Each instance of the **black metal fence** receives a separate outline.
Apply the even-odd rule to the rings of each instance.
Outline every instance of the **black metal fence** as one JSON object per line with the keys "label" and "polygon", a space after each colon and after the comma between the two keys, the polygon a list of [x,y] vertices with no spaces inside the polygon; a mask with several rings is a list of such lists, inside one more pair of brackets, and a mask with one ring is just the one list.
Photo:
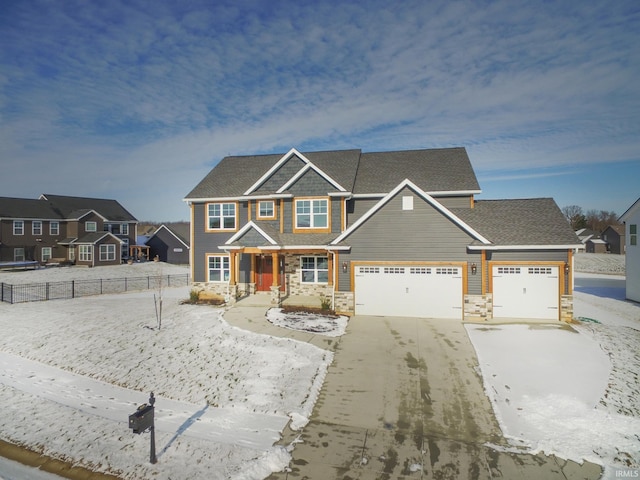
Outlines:
{"label": "black metal fence", "polygon": [[11,303],[19,303],[60,299],[67,299],[95,295],[125,293],[123,292],[149,290],[170,287],[189,286],[189,274],[180,274],[176,275],[169,275],[138,277],[129,277],[105,279],[95,279],[62,281],[14,285],[0,282],[0,295],[1,301]]}

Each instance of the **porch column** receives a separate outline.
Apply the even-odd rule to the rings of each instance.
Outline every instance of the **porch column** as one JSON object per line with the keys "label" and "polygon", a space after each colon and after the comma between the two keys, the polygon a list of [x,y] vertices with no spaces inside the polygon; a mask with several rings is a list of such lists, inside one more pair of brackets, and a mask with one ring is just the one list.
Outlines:
{"label": "porch column", "polygon": [[329,254],[327,257],[328,261],[328,285],[331,286],[333,285],[334,275],[334,263],[340,262],[339,261],[338,255],[337,253],[333,253],[329,258]]}
{"label": "porch column", "polygon": [[278,254],[279,253],[275,252],[271,254],[272,258],[272,273],[273,281],[272,286],[277,287],[279,286],[279,276],[278,272],[279,268],[279,263]]}
{"label": "porch column", "polygon": [[229,284],[231,285],[235,285],[236,283],[236,278],[237,258],[237,253],[234,251],[230,251],[230,275]]}

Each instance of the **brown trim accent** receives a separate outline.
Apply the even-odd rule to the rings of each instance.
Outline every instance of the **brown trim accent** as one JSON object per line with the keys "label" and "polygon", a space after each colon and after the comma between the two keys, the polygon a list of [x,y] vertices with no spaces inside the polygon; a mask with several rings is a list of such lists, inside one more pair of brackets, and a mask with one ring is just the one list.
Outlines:
{"label": "brown trim accent", "polygon": [[487,275],[488,277],[487,265],[486,250],[481,250],[481,265],[480,269],[481,275],[481,294],[486,296],[487,290]]}
{"label": "brown trim accent", "polygon": [[[205,282],[210,283],[211,281],[209,277],[208,258],[212,256],[223,257],[228,257],[230,262],[230,280],[232,275],[233,269],[232,260],[230,254],[226,253],[219,253],[205,252]],[[213,282],[216,283],[228,283],[220,280],[220,282]]]}
{"label": "brown trim accent", "polygon": [[280,233],[284,233],[284,215],[285,201],[282,199],[279,200],[280,214]]}
{"label": "brown trim accent", "polygon": [[271,254],[272,260],[272,286],[277,287],[279,286],[279,277],[278,273],[279,269],[279,256],[277,252],[275,252]]}
{"label": "brown trim accent", "polygon": [[[256,206],[256,219],[259,220],[276,220],[277,218],[277,205],[275,200],[258,200],[255,202]],[[262,203],[263,202],[271,202],[273,205],[273,216],[267,217],[263,217],[259,215],[260,207],[260,203]]]}
{"label": "brown trim accent", "polygon": [[255,284],[256,282],[256,255],[254,254],[250,254],[251,263],[250,272],[250,283]]}
{"label": "brown trim accent", "polygon": [[566,290],[566,295],[573,295],[573,280],[572,276],[573,272],[573,251],[568,249],[568,256],[567,261],[569,272],[566,281],[562,281],[562,285],[563,289],[566,282],[568,286]]}
{"label": "brown trim accent", "polygon": [[[331,199],[328,197],[317,196],[315,197],[300,197],[293,199],[292,204],[292,233],[331,233],[331,214],[332,216]],[[296,227],[296,221],[297,211],[296,204],[298,201],[309,200],[319,200],[327,200],[327,227],[323,228],[300,228]],[[311,216],[313,213],[311,211]]]}
{"label": "brown trim accent", "polygon": [[229,284],[231,285],[235,285],[236,283],[236,276],[237,262],[237,252],[233,251],[229,253],[230,261],[230,273]]}
{"label": "brown trim accent", "polygon": [[[205,233],[232,232],[237,232],[239,228],[240,221],[239,216],[239,201],[225,201],[223,202],[209,202],[204,204]],[[208,229],[208,205],[219,204],[219,205],[226,204],[235,204],[235,229],[226,229],[222,228],[218,229]]]}
{"label": "brown trim accent", "polygon": [[249,200],[247,201],[248,213],[248,222],[252,221],[251,220],[252,212],[252,207],[251,200]]}
{"label": "brown trim accent", "polygon": [[337,255],[337,253],[331,254],[331,252],[327,252],[328,268],[328,285],[331,286],[333,285],[333,280],[334,262]]}
{"label": "brown trim accent", "polygon": [[[195,205],[191,202],[190,209],[190,246],[189,250],[190,264],[190,272],[191,282],[195,281],[195,248],[193,248],[195,244],[194,240],[195,234],[194,229],[195,209]],[[69,248],[69,253],[71,250]]]}
{"label": "brown trim accent", "polygon": [[472,208],[472,210],[475,206],[473,193],[470,197],[470,208]]}

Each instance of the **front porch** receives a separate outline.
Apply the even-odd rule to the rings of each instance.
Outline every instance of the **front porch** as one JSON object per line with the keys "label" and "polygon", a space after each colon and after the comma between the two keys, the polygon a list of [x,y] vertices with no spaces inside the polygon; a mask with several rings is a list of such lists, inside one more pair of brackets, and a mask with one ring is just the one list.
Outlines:
{"label": "front porch", "polygon": [[[280,301],[280,306],[295,306],[317,308],[321,308],[321,300],[319,297],[304,295],[283,296]],[[258,294],[244,296],[237,299],[236,303],[241,306],[253,306],[270,307],[274,306],[271,301],[271,295],[266,293],[256,293]]]}

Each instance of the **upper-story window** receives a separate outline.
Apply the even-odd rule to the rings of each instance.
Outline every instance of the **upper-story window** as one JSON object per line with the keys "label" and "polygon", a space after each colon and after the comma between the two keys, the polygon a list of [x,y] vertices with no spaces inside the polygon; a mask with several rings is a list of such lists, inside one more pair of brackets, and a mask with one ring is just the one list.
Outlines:
{"label": "upper-story window", "polygon": [[325,229],[328,227],[328,199],[300,199],[295,201],[296,211],[295,224],[296,228]]}
{"label": "upper-story window", "polygon": [[637,224],[630,224],[629,227],[629,232],[630,236],[629,241],[631,246],[636,246],[637,244]]}
{"label": "upper-story window", "polygon": [[85,222],[85,231],[88,232],[96,232],[97,230],[97,223],[94,221],[89,221]]}
{"label": "upper-story window", "polygon": [[24,235],[24,221],[20,220],[14,220],[13,223],[13,235]]}
{"label": "upper-story window", "polygon": [[207,230],[236,230],[236,203],[213,203],[207,205]]}
{"label": "upper-story window", "polygon": [[42,221],[34,221],[36,220],[32,221],[32,235],[37,236],[38,236],[42,235]]}
{"label": "upper-story window", "polygon": [[129,233],[129,226],[127,223],[123,223],[121,226],[121,234],[124,235],[128,235]]}
{"label": "upper-story window", "polygon": [[258,219],[275,219],[276,215],[275,214],[275,203],[271,200],[265,201],[258,201]]}
{"label": "upper-story window", "polygon": [[59,222],[55,221],[51,221],[49,227],[49,231],[50,235],[59,235]]}

